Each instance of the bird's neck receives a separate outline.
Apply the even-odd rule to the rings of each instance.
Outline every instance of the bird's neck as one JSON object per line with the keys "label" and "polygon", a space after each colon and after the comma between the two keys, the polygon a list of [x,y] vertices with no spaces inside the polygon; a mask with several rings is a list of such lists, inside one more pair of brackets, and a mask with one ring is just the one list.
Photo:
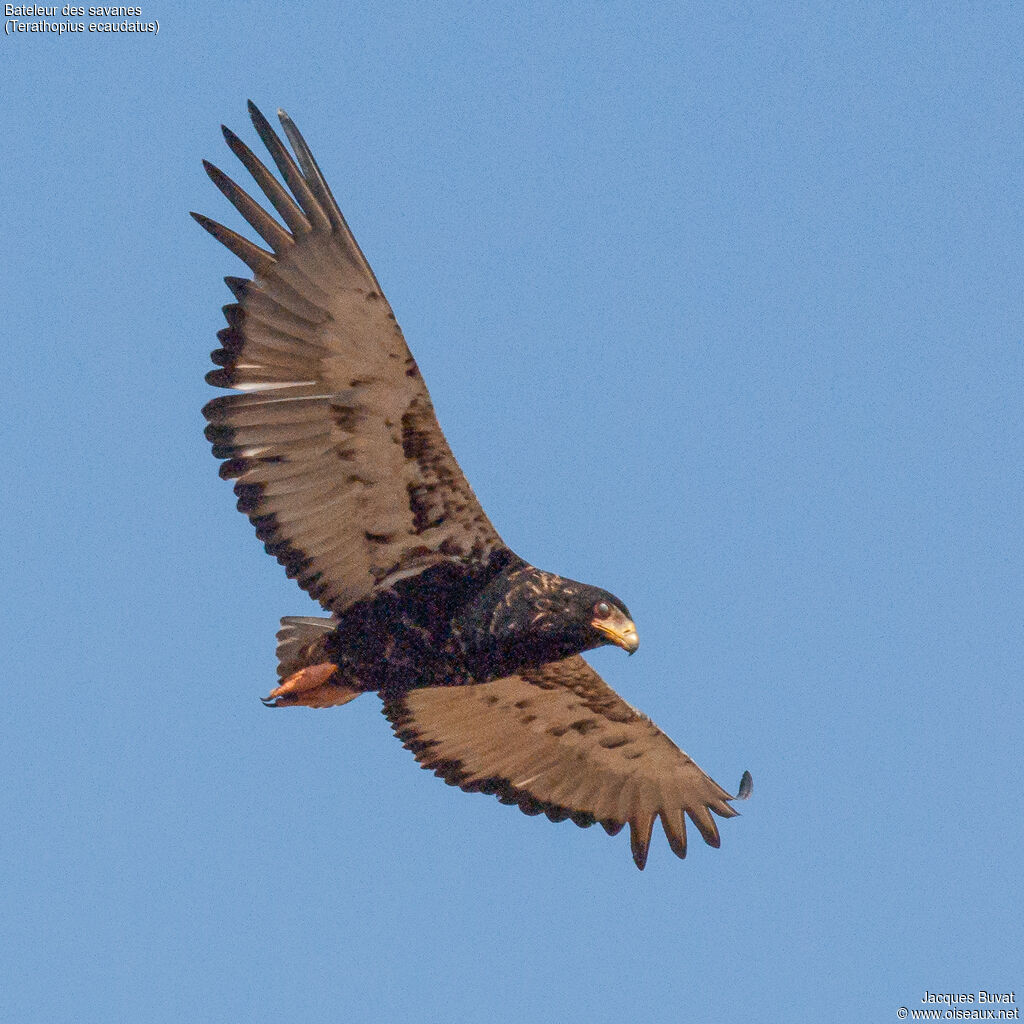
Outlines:
{"label": "bird's neck", "polygon": [[471,676],[481,682],[502,677],[560,660],[586,649],[584,639],[559,630],[548,632],[538,629],[532,613],[539,578],[551,576],[517,559],[499,572],[461,611],[452,623],[451,642],[457,649]]}

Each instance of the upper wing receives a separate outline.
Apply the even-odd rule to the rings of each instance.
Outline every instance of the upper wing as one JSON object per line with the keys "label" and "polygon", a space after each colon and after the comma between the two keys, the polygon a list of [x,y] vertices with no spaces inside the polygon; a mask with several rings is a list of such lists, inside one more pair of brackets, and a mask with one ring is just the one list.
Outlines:
{"label": "upper wing", "polygon": [[[575,656],[536,670],[477,685],[415,689],[385,702],[384,710],[399,738],[424,767],[465,791],[495,793],[503,803],[516,804],[529,815],[544,812],[553,822],[570,818],[583,828],[599,821],[612,836],[629,822],[633,858],[640,869],[645,866],[654,820],[660,816],[670,846],[680,858],[686,855],[685,811],[709,844],[718,848],[720,839],[711,811],[722,817],[735,817],[730,796],[648,719],[620,698],[581,657]],[[744,772],[738,798],[750,795],[750,775]]]}
{"label": "upper wing", "polygon": [[284,112],[278,114],[298,160],[298,166],[262,114],[250,103],[251,116],[291,195],[245,145],[225,127],[225,138],[281,217],[287,229],[217,168],[205,163],[209,176],[273,251],[267,251],[220,224],[193,213],[197,221],[250,267],[254,279],[226,278],[238,301],[224,309],[229,326],[218,333],[222,346],[211,358],[223,368],[209,373],[208,382],[243,393],[214,399],[204,409],[215,456],[224,460],[220,476],[237,479],[238,508],[250,517],[266,546],[309,593],[337,613],[396,573],[411,574],[445,559],[483,555],[502,544],[451,453],[438,423],[426,388],[388,304],[301,135]]}

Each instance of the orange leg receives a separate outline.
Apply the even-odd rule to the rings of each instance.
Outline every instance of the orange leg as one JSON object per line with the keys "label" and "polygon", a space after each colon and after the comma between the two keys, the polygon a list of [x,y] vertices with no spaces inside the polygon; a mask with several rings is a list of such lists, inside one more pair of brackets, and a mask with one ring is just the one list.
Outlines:
{"label": "orange leg", "polygon": [[304,668],[292,674],[286,679],[265,698],[262,698],[264,704],[271,707],[300,706],[323,708],[342,705],[352,700],[362,692],[332,680],[336,674],[337,668],[333,663],[325,662]]}

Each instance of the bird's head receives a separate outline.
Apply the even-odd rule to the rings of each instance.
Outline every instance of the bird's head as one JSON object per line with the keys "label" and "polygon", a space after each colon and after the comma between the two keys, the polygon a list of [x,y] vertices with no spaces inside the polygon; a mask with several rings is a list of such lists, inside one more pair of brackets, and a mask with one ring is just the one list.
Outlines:
{"label": "bird's head", "polygon": [[631,654],[640,646],[636,628],[623,602],[605,590],[526,566],[515,570],[495,581],[482,596],[483,604],[477,607],[478,639],[485,642],[476,648],[487,659],[492,672],[503,672],[538,666],[608,644],[615,644]]}
{"label": "bird's head", "polygon": [[548,636],[559,637],[577,653],[612,643],[632,654],[638,649],[639,641],[636,628],[623,602],[603,589],[543,573],[547,580],[538,587],[528,587],[522,611],[528,619],[525,628],[529,634],[539,639]]}

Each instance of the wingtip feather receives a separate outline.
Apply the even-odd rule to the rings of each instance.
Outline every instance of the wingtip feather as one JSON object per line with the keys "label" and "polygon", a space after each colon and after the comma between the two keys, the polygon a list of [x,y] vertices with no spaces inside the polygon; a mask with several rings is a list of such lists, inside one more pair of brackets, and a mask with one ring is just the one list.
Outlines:
{"label": "wingtip feather", "polygon": [[745,770],[741,778],[736,798],[738,800],[746,800],[751,796],[753,784],[751,773]]}
{"label": "wingtip feather", "polygon": [[660,815],[664,832],[674,854],[681,859],[685,859],[687,852],[687,840],[684,814],[680,810],[668,811],[663,810]]}
{"label": "wingtip feather", "polygon": [[630,840],[632,855],[638,869],[642,871],[646,865],[652,834],[654,822],[654,817],[650,815],[638,817],[630,821]]}

